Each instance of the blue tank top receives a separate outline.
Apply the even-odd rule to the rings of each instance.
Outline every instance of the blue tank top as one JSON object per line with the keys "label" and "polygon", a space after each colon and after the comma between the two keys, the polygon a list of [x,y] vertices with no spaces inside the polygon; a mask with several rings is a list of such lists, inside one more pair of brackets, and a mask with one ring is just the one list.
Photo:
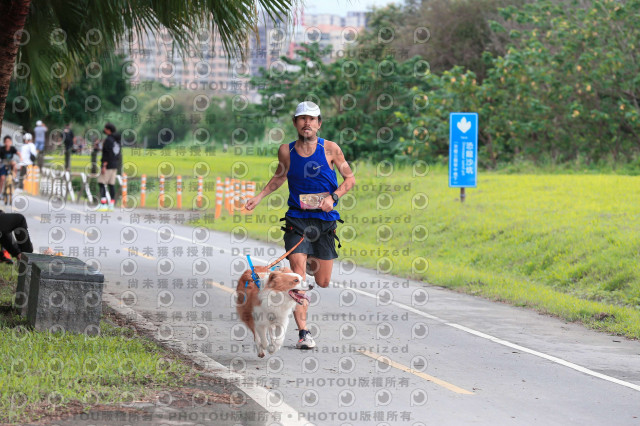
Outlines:
{"label": "blue tank top", "polygon": [[291,208],[287,211],[286,215],[291,217],[302,218],[314,218],[329,221],[334,221],[340,219],[339,213],[335,210],[328,212],[318,212],[301,210],[300,201],[300,194],[313,194],[325,192],[334,193],[338,187],[336,171],[330,167],[326,159],[324,144],[324,139],[319,138],[314,153],[308,157],[303,157],[298,154],[295,148],[295,141],[289,144],[290,154],[290,165],[287,175],[289,191],[289,195],[288,204]]}

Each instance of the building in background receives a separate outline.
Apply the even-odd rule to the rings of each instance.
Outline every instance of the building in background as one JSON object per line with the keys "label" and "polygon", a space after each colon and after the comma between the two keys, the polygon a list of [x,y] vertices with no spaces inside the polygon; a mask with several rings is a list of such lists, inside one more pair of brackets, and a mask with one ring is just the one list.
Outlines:
{"label": "building in background", "polygon": [[302,34],[298,38],[298,43],[305,43],[318,42],[321,48],[332,47],[331,53],[323,58],[323,62],[329,63],[345,56],[345,51],[354,46],[360,34],[366,27],[366,12],[348,12],[346,17],[333,14],[303,14],[301,20]]}
{"label": "building in background", "polygon": [[244,63],[237,59],[229,62],[223,51],[219,36],[211,31],[202,31],[196,34],[197,47],[182,58],[173,48],[174,41],[168,33],[147,34],[132,43],[122,46],[121,53],[126,54],[130,61],[125,71],[133,84],[148,81],[158,81],[168,87],[175,87],[195,91],[222,95],[229,94],[242,94],[248,96],[253,100],[257,100],[257,92],[249,83],[251,77],[259,75],[260,68],[281,67],[286,65],[279,59],[282,55],[293,59],[296,49],[303,43],[318,42],[322,47],[333,46],[333,53],[322,59],[326,62],[331,62],[340,57],[340,52],[353,45],[359,34],[366,26],[366,12],[348,12],[346,17],[333,14],[305,14],[303,9],[294,19],[294,23],[290,24],[265,19],[263,14],[258,29],[258,39],[252,38],[248,55]]}
{"label": "building in background", "polygon": [[136,83],[147,81],[157,81],[168,87],[174,87],[197,91],[237,94],[247,90],[250,74],[246,65],[233,60],[230,67],[219,37],[210,32],[204,31],[196,35],[197,43],[195,48],[188,51],[185,57],[181,57],[173,46],[174,42],[169,34],[145,34],[142,39],[123,47],[122,51],[128,58],[130,62],[126,72],[131,82]]}

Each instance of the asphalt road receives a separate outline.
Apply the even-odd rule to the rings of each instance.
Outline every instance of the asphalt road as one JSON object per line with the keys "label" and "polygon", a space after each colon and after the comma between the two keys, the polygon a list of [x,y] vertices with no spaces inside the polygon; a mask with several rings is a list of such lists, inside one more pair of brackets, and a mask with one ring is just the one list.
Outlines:
{"label": "asphalt road", "polygon": [[[192,350],[203,352],[249,396],[270,413],[264,424],[366,425],[475,424],[640,424],[640,342],[600,333],[526,310],[459,294],[427,284],[377,273],[344,261],[336,261],[330,288],[311,291],[310,328],[319,346],[311,351],[295,350],[297,333],[292,319],[284,347],[275,354],[259,360],[245,327],[236,319],[233,295],[235,281],[247,266],[245,255],[250,254],[255,264],[264,264],[284,253],[280,244],[267,244],[247,239],[241,228],[231,235],[183,225],[191,213],[147,211],[96,213],[79,204],[64,204],[18,195],[15,210],[26,215],[36,251],[50,246],[100,267],[106,278],[105,291],[159,326],[158,337],[184,340]],[[193,423],[211,424],[204,414]]]}

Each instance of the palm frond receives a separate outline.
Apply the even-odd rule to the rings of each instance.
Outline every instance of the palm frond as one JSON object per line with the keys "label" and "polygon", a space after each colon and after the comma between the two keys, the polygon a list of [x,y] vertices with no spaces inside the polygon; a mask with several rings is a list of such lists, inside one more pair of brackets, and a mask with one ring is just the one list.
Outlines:
{"label": "palm frond", "polygon": [[[63,92],[67,84],[75,79],[90,61],[100,62],[105,57],[111,57],[117,47],[134,39],[143,40],[146,34],[157,35],[166,31],[173,39],[175,49],[181,54],[194,45],[196,32],[202,29],[215,30],[229,61],[238,58],[245,61],[251,35],[257,34],[258,22],[258,10],[262,9],[274,22],[292,23],[291,14],[298,0],[99,0],[33,0],[30,13],[25,28],[27,42],[20,48],[17,63],[30,68],[29,78],[15,80],[18,84],[30,93],[32,97],[46,103],[46,98]],[[66,68],[65,76],[57,76],[51,69]]]}

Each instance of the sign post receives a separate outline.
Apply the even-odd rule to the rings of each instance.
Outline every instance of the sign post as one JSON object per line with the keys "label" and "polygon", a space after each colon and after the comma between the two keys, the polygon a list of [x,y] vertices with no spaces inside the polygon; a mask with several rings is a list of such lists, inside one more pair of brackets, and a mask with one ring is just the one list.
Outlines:
{"label": "sign post", "polygon": [[465,190],[466,187],[477,187],[477,159],[478,137],[478,113],[450,113],[450,139],[449,162],[449,186],[454,188],[456,187],[460,188],[460,199],[463,203],[466,197]]}

